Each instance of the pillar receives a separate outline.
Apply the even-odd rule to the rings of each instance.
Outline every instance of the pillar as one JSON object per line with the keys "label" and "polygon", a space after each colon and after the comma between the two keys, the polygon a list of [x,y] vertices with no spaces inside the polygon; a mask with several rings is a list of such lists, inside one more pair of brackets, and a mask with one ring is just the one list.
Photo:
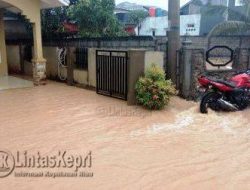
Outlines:
{"label": "pillar", "polygon": [[3,21],[3,10],[0,10],[0,76],[7,76],[8,74],[7,57],[6,49],[5,38],[4,19]]}
{"label": "pillar", "polygon": [[36,20],[34,24],[33,22],[33,29],[34,47],[34,53],[32,61],[33,65],[33,76],[34,84],[37,85],[41,85],[46,84],[46,61],[43,57],[42,43],[41,26],[40,14],[38,14],[37,18],[34,20]]}
{"label": "pillar", "polygon": [[191,79],[192,77],[192,55],[193,49],[191,48],[190,47],[191,42],[184,41],[182,48],[182,56],[180,64],[180,74],[181,72],[180,79],[181,80],[180,83],[181,83],[180,90],[180,95],[184,98],[188,99],[190,97],[192,81]]}
{"label": "pillar", "polygon": [[129,62],[128,77],[128,95],[127,104],[130,105],[136,105],[137,101],[136,100],[136,93],[135,89],[136,83],[140,77],[144,75],[145,67],[145,50],[129,50],[128,54],[129,58]]}
{"label": "pillar", "polygon": [[181,46],[180,39],[180,0],[170,0],[169,3],[169,9],[168,16],[169,22],[168,41],[168,53],[167,72],[167,77],[171,79],[172,80],[174,84],[176,84],[177,66],[177,50],[179,50]]}

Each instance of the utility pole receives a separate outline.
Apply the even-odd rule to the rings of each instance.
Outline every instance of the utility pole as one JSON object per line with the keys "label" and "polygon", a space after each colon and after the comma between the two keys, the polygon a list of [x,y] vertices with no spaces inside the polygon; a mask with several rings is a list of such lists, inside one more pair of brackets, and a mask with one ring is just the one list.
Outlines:
{"label": "utility pole", "polygon": [[167,77],[171,79],[175,85],[177,82],[177,50],[179,50],[181,46],[180,37],[180,0],[167,0],[169,1],[168,16],[169,29],[168,34],[168,52],[167,71]]}

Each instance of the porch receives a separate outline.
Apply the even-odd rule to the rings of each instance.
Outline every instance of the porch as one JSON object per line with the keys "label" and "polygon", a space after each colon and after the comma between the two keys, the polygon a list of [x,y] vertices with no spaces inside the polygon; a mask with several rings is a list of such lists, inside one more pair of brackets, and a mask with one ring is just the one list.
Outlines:
{"label": "porch", "polygon": [[[58,0],[54,1],[42,0],[21,0],[23,1],[17,0],[0,0],[0,83],[0,89],[5,89],[8,85],[11,89],[16,86],[20,87],[22,83],[24,87],[30,82],[19,79],[21,80],[10,77],[8,77],[9,73],[8,72],[8,62],[6,50],[5,35],[4,12],[7,10],[14,13],[19,13],[23,16],[32,24],[33,32],[33,40],[34,48],[32,61],[33,79],[33,83],[36,85],[40,85],[45,83],[46,75],[46,60],[44,59],[42,47],[41,25],[41,21],[40,10],[45,8],[49,8],[68,5],[68,0]],[[17,85],[13,84],[17,81]]]}
{"label": "porch", "polygon": [[32,81],[28,80],[13,76],[3,76],[1,77],[0,78],[0,90],[14,89],[19,88],[27,88],[34,87],[34,85]]}

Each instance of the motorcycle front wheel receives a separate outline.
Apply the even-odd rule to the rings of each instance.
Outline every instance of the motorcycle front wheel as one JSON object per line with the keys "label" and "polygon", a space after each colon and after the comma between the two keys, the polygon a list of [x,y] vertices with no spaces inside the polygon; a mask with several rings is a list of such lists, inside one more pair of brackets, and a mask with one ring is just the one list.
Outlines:
{"label": "motorcycle front wheel", "polygon": [[212,91],[205,93],[203,97],[202,98],[200,105],[200,112],[204,114],[208,113],[208,108],[210,108],[215,111],[219,111],[220,109],[219,104],[218,106],[218,101],[221,97],[221,95],[219,93]]}

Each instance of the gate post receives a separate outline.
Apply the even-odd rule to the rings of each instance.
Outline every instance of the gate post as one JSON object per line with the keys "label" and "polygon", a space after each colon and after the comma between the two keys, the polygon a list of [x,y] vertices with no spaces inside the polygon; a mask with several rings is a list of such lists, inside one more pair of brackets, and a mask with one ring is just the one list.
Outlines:
{"label": "gate post", "polygon": [[185,98],[189,98],[189,96],[191,92],[192,78],[192,49],[188,46],[192,43],[183,43],[182,52],[182,56],[180,66],[181,71],[180,74],[180,81],[181,79],[180,86],[180,95],[184,97]]}
{"label": "gate post", "polygon": [[127,101],[128,105],[136,105],[137,101],[136,100],[136,94],[135,87],[136,83],[140,76],[143,76],[145,68],[145,64],[144,66],[145,60],[145,50],[129,50],[128,52],[129,62],[128,67],[129,65],[128,72],[128,99]]}

